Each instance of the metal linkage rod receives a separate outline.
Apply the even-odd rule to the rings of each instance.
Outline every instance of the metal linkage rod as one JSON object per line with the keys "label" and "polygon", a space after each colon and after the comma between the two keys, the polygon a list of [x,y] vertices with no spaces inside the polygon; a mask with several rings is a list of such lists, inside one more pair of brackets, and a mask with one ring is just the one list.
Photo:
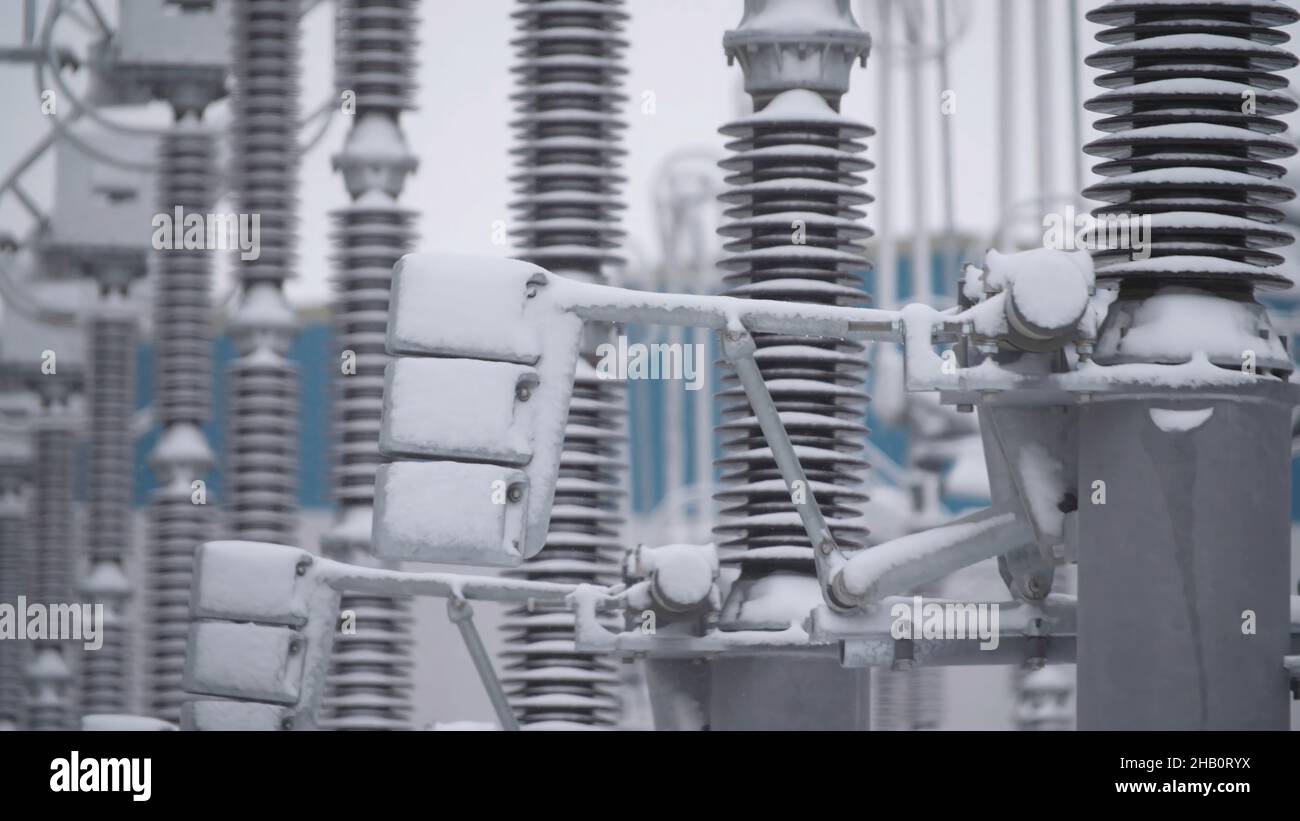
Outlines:
{"label": "metal linkage rod", "polygon": [[[333,315],[339,370],[335,375],[334,440],[337,444],[334,477],[335,523],[321,540],[328,556],[350,563],[373,564],[370,547],[375,472],[381,460],[378,447],[382,411],[386,331],[392,266],[414,244],[413,211],[398,202],[406,177],[416,169],[416,159],[406,144],[399,124],[402,112],[412,109],[417,20],[414,0],[341,0],[337,12],[337,81],[340,91],[355,94],[355,112],[351,130],[333,165],[341,174],[352,203],[335,213],[336,291]],[[411,705],[411,620],[409,600],[387,596],[351,593],[343,597],[341,609],[354,617],[353,628],[337,636],[324,703],[323,726],[339,729],[379,730],[408,728]]]}

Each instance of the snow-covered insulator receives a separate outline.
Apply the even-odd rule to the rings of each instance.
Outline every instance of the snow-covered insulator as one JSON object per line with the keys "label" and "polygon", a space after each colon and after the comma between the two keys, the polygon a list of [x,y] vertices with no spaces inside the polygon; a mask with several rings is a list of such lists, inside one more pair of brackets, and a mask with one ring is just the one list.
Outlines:
{"label": "snow-covered insulator", "polygon": [[[410,730],[412,646],[411,636],[412,620],[409,600],[353,594],[343,596],[340,607],[341,620],[333,651],[326,692],[322,704],[324,727],[337,730]],[[374,564],[374,560],[361,550],[340,556],[353,564]]]}
{"label": "snow-covered insulator", "polygon": [[[515,78],[516,173],[511,177],[517,196],[511,206],[518,216],[511,232],[518,244],[517,256],[561,275],[603,284],[612,268],[621,264],[619,212],[623,207],[619,166],[623,131],[621,77],[625,74],[622,0],[522,0],[513,15],[517,22]],[[622,549],[625,389],[621,383],[600,378],[590,363],[582,360],[577,368],[549,532],[542,554],[514,573],[524,578],[573,583],[610,583],[619,577],[615,554]],[[527,727],[613,726],[619,718],[618,669],[607,657],[575,651],[573,615],[562,608],[536,605],[512,610],[504,627],[508,643],[503,680],[518,720]]]}
{"label": "snow-covered insulator", "polygon": [[[74,495],[79,424],[69,405],[69,385],[55,385],[39,382],[43,411],[34,422],[32,494],[30,507],[34,558],[30,585],[26,593],[29,601],[52,604],[78,601],[75,573],[80,559],[76,532]],[[69,686],[81,649],[78,643],[43,639],[34,643],[28,674],[27,716],[30,730],[74,730],[76,722]]]}
{"label": "snow-covered insulator", "polygon": [[[155,415],[163,430],[149,460],[159,484],[149,507],[150,529],[146,565],[145,699],[147,712],[158,718],[178,723],[183,694],[182,678],[189,622],[189,598],[194,549],[214,536],[213,498],[204,484],[214,460],[203,430],[211,410],[211,251],[182,248],[158,251],[157,275],[154,282],[156,367]],[[160,212],[170,214],[180,207],[185,214],[208,214],[213,208],[213,172],[216,156],[214,136],[192,118],[183,118],[161,141]]]}
{"label": "snow-covered insulator", "polygon": [[1119,281],[1123,301],[1171,284],[1200,288],[1248,301],[1256,287],[1289,285],[1288,276],[1272,268],[1284,260],[1271,249],[1291,243],[1291,234],[1275,226],[1284,216],[1278,205],[1293,198],[1294,190],[1282,182],[1284,168],[1276,162],[1297,152],[1279,117],[1298,107],[1281,72],[1298,64],[1295,56],[1279,46],[1290,38],[1277,28],[1300,19],[1297,9],[1275,0],[1223,0],[1219,2],[1171,3],[1152,0],[1113,0],[1087,13],[1089,20],[1107,27],[1096,36],[1106,46],[1086,59],[1089,65],[1107,72],[1095,81],[1107,91],[1086,102],[1087,109],[1105,115],[1095,126],[1107,134],[1085,146],[1086,153],[1104,160],[1094,169],[1106,179],[1084,190],[1084,196],[1107,203],[1093,211],[1097,217],[1150,219],[1149,258],[1134,254],[1133,244],[1096,253],[1099,281]]}
{"label": "snow-covered insulator", "polygon": [[415,0],[340,0],[336,14],[335,53],[336,84],[341,94],[350,91],[355,94],[356,113],[371,110],[401,111],[413,109],[416,36],[418,25]]}
{"label": "snow-covered insulator", "polygon": [[86,533],[88,575],[79,586],[88,601],[105,605],[104,644],[98,651],[85,654],[80,677],[80,704],[83,714],[129,712],[131,665],[125,608],[131,591],[123,568],[127,545],[122,535],[132,531],[134,444],[132,425],[135,406],[137,322],[128,303],[116,293],[107,294],[88,321],[88,389],[89,461],[87,473],[88,515]]}
{"label": "snow-covered insulator", "polygon": [[[155,417],[163,427],[177,423],[202,423],[211,413],[211,280],[212,252],[205,248],[187,249],[182,247],[159,251],[155,283],[154,332],[157,362]],[[216,149],[215,136],[192,119],[185,119],[160,141],[159,212],[170,215],[179,207],[186,215],[212,212]]]}
{"label": "snow-covered insulator", "polygon": [[91,566],[88,576],[81,581],[80,589],[86,601],[103,605],[102,618],[98,624],[100,647],[83,653],[79,681],[79,704],[82,715],[107,714],[123,714],[131,712],[130,702],[132,661],[131,646],[131,626],[127,617],[126,606],[131,594],[131,587],[120,561],[104,560]]}
{"label": "snow-covered insulator", "polygon": [[[333,165],[343,176],[352,203],[335,212],[336,297],[333,312],[334,334],[338,354],[334,401],[335,461],[333,486],[338,518],[321,543],[333,558],[353,563],[374,563],[369,551],[375,474],[381,459],[378,446],[382,414],[384,369],[388,361],[385,346],[392,267],[414,244],[414,211],[397,202],[406,178],[418,164],[406,144],[399,123],[400,111],[412,109],[416,15],[412,0],[345,0],[339,7],[336,52],[337,81],[341,90],[354,92],[356,109],[352,128]],[[340,604],[344,619],[333,652],[323,707],[322,725],[336,729],[377,730],[409,728],[411,705],[411,616],[409,599],[345,594]]]}
{"label": "snow-covered insulator", "polygon": [[234,184],[241,213],[260,215],[259,252],[256,259],[238,261],[238,275],[247,288],[263,282],[279,287],[293,272],[296,250],[297,224],[297,171],[299,164],[299,0],[238,0],[233,7],[234,25],[232,71],[238,89],[232,100],[232,156]]}
{"label": "snow-covered insulator", "polygon": [[234,538],[283,544],[296,543],[298,400],[297,370],[287,355],[295,323],[282,291],[283,281],[293,275],[296,248],[299,86],[299,4],[298,0],[241,0],[234,5],[233,70],[237,83],[232,122],[234,181],[241,213],[259,216],[260,246],[257,258],[236,263],[244,293],[230,325],[241,355],[229,368],[231,406],[225,467],[227,524]]}
{"label": "snow-covered insulator", "polygon": [[[803,88],[779,92],[761,111],[723,127],[733,154],[721,163],[731,173],[721,200],[729,206],[721,233],[730,239],[723,265],[726,295],[827,305],[856,305],[867,301],[861,274],[867,267],[859,243],[871,233],[861,222],[870,196],[862,190],[862,173],[872,165],[859,156],[872,129],[840,115],[822,95]],[[769,334],[756,335],[755,357],[815,496],[840,546],[850,549],[866,546],[867,532],[860,519],[865,496],[860,489],[867,464],[863,457],[866,364],[861,344]],[[758,576],[770,569],[797,568],[813,573],[813,553],[796,508],[737,378],[728,368],[719,397],[723,410],[722,488],[716,496],[724,505],[716,531],[724,540],[719,546],[748,549],[741,559],[745,573]]]}
{"label": "snow-covered insulator", "polygon": [[[28,594],[33,558],[30,525],[31,500],[28,487],[32,454],[30,445],[24,438],[10,437],[0,441],[0,602],[16,602],[18,596]],[[0,641],[0,730],[19,730],[25,725],[24,708],[26,686],[24,682],[24,674],[29,653],[28,642]]]}
{"label": "snow-covered insulator", "polygon": [[190,621],[189,605],[195,547],[212,539],[217,527],[210,496],[203,498],[193,484],[209,472],[214,459],[200,427],[187,423],[177,423],[166,427],[149,460],[159,483],[149,508],[150,528],[146,566],[146,709],[150,715],[176,723],[185,695],[182,690],[183,669]]}
{"label": "snow-covered insulator", "polygon": [[235,539],[280,544],[296,543],[299,397],[296,367],[286,354],[295,321],[278,286],[268,282],[249,284],[231,327],[241,354],[229,367],[225,510],[227,527]]}

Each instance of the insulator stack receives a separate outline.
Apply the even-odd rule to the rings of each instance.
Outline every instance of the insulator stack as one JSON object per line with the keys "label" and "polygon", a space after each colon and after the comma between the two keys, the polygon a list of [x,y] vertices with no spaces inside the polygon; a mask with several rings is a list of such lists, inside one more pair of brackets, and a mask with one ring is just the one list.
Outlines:
{"label": "insulator stack", "polygon": [[[75,574],[79,559],[76,539],[74,497],[78,422],[69,405],[69,385],[40,382],[37,387],[42,399],[42,414],[34,421],[33,446],[32,518],[33,570],[27,595],[29,601],[45,604],[78,602]],[[27,672],[28,684],[27,721],[30,730],[67,730],[76,728],[76,718],[69,687],[81,654],[78,643],[53,640],[35,641]],[[51,375],[43,378],[53,381],[60,377]]]}
{"label": "insulator stack", "polygon": [[[513,16],[517,20],[516,107],[516,190],[514,235],[520,257],[561,275],[593,282],[606,282],[610,268],[619,264],[621,186],[625,179],[619,173],[623,129],[621,79],[624,73],[623,0],[522,0]],[[620,382],[600,378],[589,362],[580,362],[576,374],[549,533],[542,553],[517,572],[524,578],[562,582],[607,584],[617,579],[616,553],[621,550],[626,391]],[[619,716],[618,671],[608,658],[573,650],[573,616],[562,608],[537,605],[511,610],[504,627],[509,644],[503,681],[520,724],[534,728],[615,725]]]}
{"label": "insulator stack", "polygon": [[[1112,220],[1130,216],[1150,222],[1150,256],[1135,254],[1132,246],[1095,251],[1098,281],[1118,283],[1119,295],[1109,324],[1125,323],[1125,331],[1144,321],[1136,306],[1156,296],[1180,295],[1229,302],[1216,310],[1257,326],[1268,321],[1253,299],[1256,288],[1287,287],[1291,280],[1276,268],[1284,259],[1273,250],[1293,242],[1290,233],[1277,225],[1284,217],[1278,205],[1295,197],[1293,189],[1282,182],[1284,167],[1276,162],[1297,152],[1279,117],[1298,107],[1280,73],[1298,64],[1295,56],[1280,46],[1291,38],[1277,28],[1300,20],[1297,10],[1276,0],[1223,0],[1219,2],[1172,3],[1149,0],[1113,0],[1087,13],[1088,19],[1107,27],[1096,36],[1106,47],[1090,56],[1086,63],[1107,72],[1095,81],[1107,91],[1088,101],[1086,108],[1104,115],[1095,126],[1107,134],[1085,146],[1086,153],[1104,160],[1093,169],[1107,179],[1084,190],[1084,195],[1104,203],[1093,215]],[[1166,340],[1159,351],[1135,351],[1118,341],[1109,344],[1103,333],[1096,359],[1105,364],[1145,358],[1169,362],[1185,361],[1198,346],[1195,339],[1173,351]],[[1290,360],[1280,348],[1260,354],[1259,369],[1290,371]],[[1209,350],[1210,361],[1225,367],[1242,368],[1240,349]]]}
{"label": "insulator stack", "polygon": [[[872,130],[843,116],[819,92],[797,88],[779,92],[754,114],[723,127],[732,155],[723,161],[729,187],[719,198],[729,206],[721,233],[730,239],[723,262],[725,294],[742,298],[775,299],[822,305],[857,305],[866,301],[861,274],[867,267],[859,243],[871,233],[861,222],[870,196],[860,189],[871,163],[859,156]],[[866,365],[862,345],[778,335],[757,335],[755,357],[820,506],[841,548],[864,548],[868,534],[859,517],[866,498],[860,489],[867,464],[863,457]],[[723,504],[716,530],[726,548],[744,548],[742,579],[756,578],[776,569],[813,573],[813,550],[776,464],[735,375],[728,370],[718,395],[723,415],[722,489],[716,496]]]}
{"label": "insulator stack", "polygon": [[241,355],[229,369],[231,400],[225,475],[227,526],[235,538],[283,544],[296,544],[298,425],[298,380],[295,366],[287,357],[296,324],[283,292],[283,281],[294,274],[297,225],[300,3],[296,0],[240,0],[234,5],[233,71],[238,89],[234,98],[233,139],[234,181],[241,213],[260,217],[260,248],[257,258],[236,263],[244,294],[230,324]]}
{"label": "insulator stack", "polygon": [[[337,446],[334,473],[335,524],[321,541],[332,557],[355,563],[374,563],[369,548],[375,473],[381,461],[378,444],[382,412],[386,327],[392,267],[412,246],[414,212],[397,203],[407,175],[415,170],[416,160],[405,144],[398,120],[402,111],[411,110],[417,21],[412,0],[343,0],[337,13],[336,80],[342,92],[353,92],[355,105],[353,128],[334,163],[343,176],[352,203],[335,213],[336,299],[332,316],[337,350],[333,424]],[[411,613],[408,599],[347,595],[342,600],[343,621],[335,645],[324,703],[324,725],[338,729],[379,730],[408,728],[411,708]]]}
{"label": "insulator stack", "polygon": [[[159,251],[155,291],[156,392],[153,409],[163,430],[149,462],[160,484],[151,502],[147,576],[146,709],[155,717],[176,722],[183,698],[182,677],[189,622],[189,596],[195,546],[215,536],[214,500],[205,484],[214,459],[203,429],[211,411],[211,250],[182,248]],[[161,141],[160,212],[171,215],[179,206],[185,214],[207,214],[212,210],[215,139],[192,118],[184,118]]]}
{"label": "insulator stack", "polygon": [[[30,526],[31,502],[28,481],[32,468],[30,446],[25,440],[14,437],[0,442],[0,602],[14,603],[29,591],[33,560]],[[25,725],[25,690],[24,673],[29,656],[27,642],[0,641],[0,731],[22,729]]]}
{"label": "insulator stack", "polygon": [[137,326],[129,304],[119,294],[108,294],[88,321],[88,406],[89,440],[87,546],[89,575],[82,580],[81,590],[89,603],[104,604],[103,647],[85,655],[80,680],[80,703],[83,714],[129,713],[131,665],[129,636],[125,610],[131,590],[125,572],[126,534],[132,533],[134,437],[131,429],[135,405]]}

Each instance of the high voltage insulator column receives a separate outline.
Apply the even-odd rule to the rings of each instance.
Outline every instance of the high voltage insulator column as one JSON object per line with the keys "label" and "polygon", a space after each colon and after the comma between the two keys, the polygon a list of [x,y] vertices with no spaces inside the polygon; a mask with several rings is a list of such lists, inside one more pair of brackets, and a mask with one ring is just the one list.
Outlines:
{"label": "high voltage insulator column", "polygon": [[[4,435],[0,440],[0,602],[17,603],[17,597],[28,593],[32,570],[32,543],[30,537],[31,494],[29,488],[32,454],[29,441],[18,435]],[[0,731],[23,729],[25,725],[25,693],[24,672],[28,655],[28,642],[0,641]]]}
{"label": "high voltage insulator column", "polygon": [[[618,162],[623,121],[617,112],[624,98],[619,89],[623,67],[622,0],[522,0],[513,16],[518,20],[516,119],[518,172],[515,176],[518,256],[560,275],[598,283],[606,282],[610,267],[621,263],[617,211],[622,208]],[[524,578],[567,583],[611,583],[618,576],[613,554],[621,548],[625,390],[621,383],[598,378],[592,363],[579,359],[549,530],[543,552],[517,572]],[[574,616],[565,608],[534,604],[511,611],[504,626],[510,646],[505,652],[507,668],[502,677],[520,724],[534,729],[615,725],[619,709],[617,668],[609,658],[573,650]],[[594,351],[600,331],[588,328],[587,350]]]}
{"label": "high voltage insulator column", "polygon": [[1078,715],[1079,729],[1287,729],[1289,685],[1281,661],[1289,650],[1290,420],[1293,398],[1285,383],[1292,361],[1255,295],[1256,289],[1288,284],[1270,248],[1291,242],[1275,204],[1294,198],[1276,161],[1297,151],[1277,115],[1297,108],[1278,72],[1297,65],[1277,27],[1297,21],[1296,9],[1272,0],[1177,3],[1120,1],[1093,9],[1088,18],[1107,27],[1097,37],[1106,46],[1087,62],[1108,72],[1096,80],[1106,91],[1086,106],[1107,116],[1096,124],[1106,135],[1085,147],[1106,179],[1083,193],[1106,204],[1094,213],[1115,218],[1130,214],[1151,222],[1151,257],[1118,251],[1096,253],[1098,281],[1119,288],[1099,335],[1095,358],[1099,363],[1189,363],[1170,389],[1085,403],[1080,410],[1079,520]]}
{"label": "high voltage insulator column", "polygon": [[[77,602],[75,572],[79,560],[74,522],[75,457],[80,420],[75,417],[70,399],[81,379],[58,371],[33,378],[33,387],[40,399],[41,411],[33,422],[32,540],[34,551],[33,572],[27,593],[29,601],[50,604]],[[70,685],[82,655],[79,643],[48,639],[35,642],[28,672],[27,730],[71,730],[77,726]]]}
{"label": "high voltage insulator column", "polygon": [[[407,175],[415,171],[416,159],[407,147],[399,125],[400,112],[412,109],[415,35],[418,25],[413,0],[343,0],[338,8],[336,41],[339,90],[355,95],[355,122],[334,164],[342,174],[352,203],[334,214],[337,269],[334,332],[339,357],[335,379],[334,414],[336,523],[321,541],[330,556],[357,564],[374,564],[370,549],[375,473],[381,459],[378,446],[382,410],[387,316],[392,266],[413,245],[413,211],[397,204]],[[340,729],[375,730],[407,728],[411,706],[411,617],[409,600],[349,594],[340,603],[344,618],[335,645],[323,707],[325,726]]]}
{"label": "high voltage insulator column", "polygon": [[135,379],[137,347],[137,324],[133,306],[125,298],[130,280],[143,273],[144,259],[140,253],[138,271],[123,267],[99,272],[103,295],[90,316],[87,334],[88,419],[90,431],[89,464],[87,472],[89,513],[87,523],[88,574],[80,586],[88,601],[104,604],[103,644],[97,651],[84,653],[79,696],[83,714],[121,714],[131,712],[131,637],[126,609],[131,590],[125,567],[133,508]]}
{"label": "high voltage insulator column", "polygon": [[[860,206],[870,201],[858,173],[871,167],[859,154],[871,129],[838,113],[854,60],[866,60],[870,39],[853,18],[846,0],[746,0],[743,19],[723,40],[729,60],[739,60],[756,113],[722,127],[733,153],[722,165],[731,172],[721,199],[730,206],[721,233],[728,238],[724,294],[837,306],[863,303],[861,272],[868,267],[858,242],[869,235]],[[732,587],[718,625],[724,630],[785,629],[820,602],[811,545],[773,457],[734,373],[727,373],[722,391],[724,451],[718,462],[722,471],[720,547],[739,549],[740,578]],[[861,521],[865,394],[862,345],[775,335],[755,335],[757,362],[838,545],[845,551],[865,547],[867,532]],[[717,659],[712,664],[712,729],[864,729],[869,722],[866,672],[844,669],[834,660],[768,658]]]}
{"label": "high voltage insulator column", "polygon": [[257,215],[260,221],[260,250],[256,259],[236,262],[243,292],[230,324],[240,356],[229,368],[229,420],[225,480],[226,525],[235,538],[283,544],[297,543],[298,382],[296,368],[287,356],[294,332],[295,319],[283,293],[283,283],[293,272],[297,224],[299,4],[297,0],[240,0],[233,5],[232,70],[237,82],[233,108],[233,140],[234,184],[241,214]]}
{"label": "high voltage insulator column", "polygon": [[[189,623],[189,599],[194,549],[217,533],[212,497],[205,483],[214,458],[203,428],[211,413],[211,251],[178,249],[159,251],[155,291],[156,386],[153,411],[163,430],[149,460],[159,484],[151,502],[147,570],[146,711],[158,718],[177,722],[183,698],[182,677]],[[161,139],[159,211],[205,214],[212,210],[216,153],[215,136],[196,119],[207,99],[195,108],[181,107],[179,93],[174,101],[179,117],[171,133]]]}

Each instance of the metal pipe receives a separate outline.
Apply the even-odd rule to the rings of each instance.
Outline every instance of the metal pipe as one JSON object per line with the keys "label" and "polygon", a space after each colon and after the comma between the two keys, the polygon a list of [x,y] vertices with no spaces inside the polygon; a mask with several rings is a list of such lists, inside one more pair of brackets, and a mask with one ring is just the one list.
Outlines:
{"label": "metal pipe", "polygon": [[508,698],[493,668],[491,659],[473,622],[473,610],[468,601],[462,598],[450,597],[447,601],[448,618],[457,626],[499,722],[503,730],[517,731],[521,728],[515,717]]}

